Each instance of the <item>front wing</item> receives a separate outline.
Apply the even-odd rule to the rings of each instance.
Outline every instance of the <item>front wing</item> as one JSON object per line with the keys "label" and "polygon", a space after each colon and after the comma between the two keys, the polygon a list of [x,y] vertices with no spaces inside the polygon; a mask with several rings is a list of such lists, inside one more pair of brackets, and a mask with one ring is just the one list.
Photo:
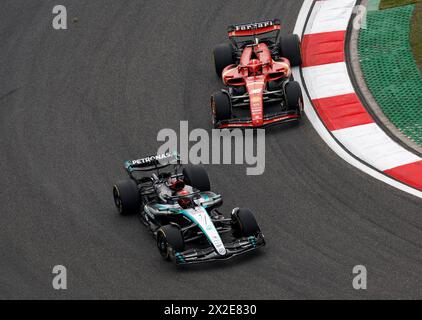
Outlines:
{"label": "front wing", "polygon": [[219,129],[230,128],[251,128],[264,127],[276,124],[284,123],[299,120],[302,116],[296,112],[289,112],[279,113],[266,116],[263,117],[262,125],[258,126],[254,125],[251,118],[236,118],[225,120],[220,121],[215,124],[215,127]]}
{"label": "front wing", "polygon": [[171,252],[170,255],[171,260],[175,262],[177,265],[181,265],[192,264],[211,261],[220,260],[227,260],[239,255],[244,254],[248,252],[253,251],[265,245],[265,240],[262,232],[256,236],[252,236],[239,239],[229,243],[224,244],[227,251],[225,255],[219,255],[212,246],[204,249],[190,249],[183,252]]}

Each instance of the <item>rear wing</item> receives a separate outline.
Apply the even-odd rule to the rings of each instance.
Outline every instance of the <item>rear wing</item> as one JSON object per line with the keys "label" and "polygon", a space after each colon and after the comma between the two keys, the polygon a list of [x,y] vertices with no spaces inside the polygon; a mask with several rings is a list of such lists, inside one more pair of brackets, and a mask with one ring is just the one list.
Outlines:
{"label": "rear wing", "polygon": [[178,152],[168,152],[161,154],[148,156],[143,158],[132,160],[128,160],[124,162],[124,166],[126,170],[130,173],[134,171],[148,171],[157,170],[169,166],[173,164],[179,164],[180,158]]}
{"label": "rear wing", "polygon": [[277,31],[277,38],[279,32],[281,28],[281,24],[279,19],[275,19],[273,20],[268,20],[259,22],[255,22],[243,24],[232,25],[228,27],[228,34],[229,38],[235,37],[252,36],[267,33],[274,31]]}

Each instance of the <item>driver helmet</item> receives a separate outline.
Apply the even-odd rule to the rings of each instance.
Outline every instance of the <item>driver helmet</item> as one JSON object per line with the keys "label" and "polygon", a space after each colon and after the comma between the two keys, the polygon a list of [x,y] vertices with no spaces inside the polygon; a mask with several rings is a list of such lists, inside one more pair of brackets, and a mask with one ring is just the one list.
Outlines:
{"label": "driver helmet", "polygon": [[[178,203],[181,207],[185,209],[189,207],[189,206],[192,202],[192,199],[188,198],[180,198],[179,200],[178,198]],[[185,196],[189,195],[189,191],[185,189],[183,189],[177,192],[177,196]]]}
{"label": "driver helmet", "polygon": [[170,189],[171,189],[177,192],[178,191],[183,190],[185,186],[185,182],[183,180],[177,179],[173,179],[175,180],[170,181],[169,185]]}

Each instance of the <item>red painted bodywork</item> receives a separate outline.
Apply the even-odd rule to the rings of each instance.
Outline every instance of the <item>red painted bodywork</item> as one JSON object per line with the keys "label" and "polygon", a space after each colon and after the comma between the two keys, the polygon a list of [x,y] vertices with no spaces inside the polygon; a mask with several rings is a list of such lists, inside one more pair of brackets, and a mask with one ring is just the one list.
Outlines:
{"label": "red painted bodywork", "polygon": [[[281,121],[272,119],[268,120],[264,119],[264,114],[263,93],[268,82],[291,76],[290,62],[284,58],[279,61],[273,61],[270,51],[265,43],[260,43],[254,46],[248,46],[243,50],[239,65],[230,65],[225,68],[222,73],[222,78],[225,85],[232,86],[246,86],[250,101],[251,122],[235,124],[238,128],[240,126],[251,127],[249,126],[258,127],[274,122]],[[234,125],[225,124],[220,127],[233,127]],[[299,116],[290,115],[289,117],[293,117],[297,118]]]}
{"label": "red painted bodywork", "polygon": [[280,30],[280,24],[275,24],[257,29],[239,30],[235,30],[231,31],[228,33],[229,37],[235,37],[252,36],[260,34],[266,33],[277,30]]}
{"label": "red painted bodywork", "polygon": [[[281,122],[286,122],[292,120],[298,119],[300,115],[294,114],[285,114],[287,115],[282,115],[268,119],[264,119],[259,126],[261,127],[270,125]],[[221,129],[228,128],[237,128],[241,127],[248,128],[252,128],[258,126],[255,124],[251,122],[253,121],[233,121],[231,122],[221,124],[217,127]]]}

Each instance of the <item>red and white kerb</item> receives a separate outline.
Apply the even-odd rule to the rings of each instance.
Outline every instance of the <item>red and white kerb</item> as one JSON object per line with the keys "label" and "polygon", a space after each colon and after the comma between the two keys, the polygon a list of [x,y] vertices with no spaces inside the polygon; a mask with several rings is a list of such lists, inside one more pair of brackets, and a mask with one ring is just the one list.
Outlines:
{"label": "red and white kerb", "polygon": [[345,60],[345,47],[346,31],[356,0],[317,0],[315,4],[305,31],[302,41],[303,63],[302,67],[303,77],[309,92],[310,98],[314,107],[325,126],[347,150],[366,163],[392,177],[418,190],[422,190],[422,158],[408,151],[395,142],[377,125],[372,117],[363,106],[356,93],[350,80]]}

